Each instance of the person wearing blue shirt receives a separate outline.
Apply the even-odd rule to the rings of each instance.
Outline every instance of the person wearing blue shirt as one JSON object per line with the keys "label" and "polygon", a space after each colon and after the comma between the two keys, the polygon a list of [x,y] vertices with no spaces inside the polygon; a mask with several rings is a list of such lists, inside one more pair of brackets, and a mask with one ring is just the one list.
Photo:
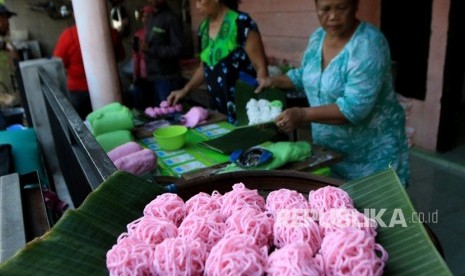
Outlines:
{"label": "person wearing blue shirt", "polygon": [[300,67],[280,76],[260,79],[260,84],[256,92],[261,92],[264,87],[304,90],[307,96],[310,107],[300,108],[291,108],[284,111],[274,121],[282,131],[289,132],[304,124],[311,124],[313,143],[343,153],[343,160],[330,168],[334,176],[349,180],[360,178],[391,167],[395,169],[401,182],[406,185],[409,175],[408,147],[405,131],[405,114],[396,97],[392,80],[390,49],[385,37],[375,26],[357,19],[358,0],[315,0],[318,18],[321,25],[311,36]]}

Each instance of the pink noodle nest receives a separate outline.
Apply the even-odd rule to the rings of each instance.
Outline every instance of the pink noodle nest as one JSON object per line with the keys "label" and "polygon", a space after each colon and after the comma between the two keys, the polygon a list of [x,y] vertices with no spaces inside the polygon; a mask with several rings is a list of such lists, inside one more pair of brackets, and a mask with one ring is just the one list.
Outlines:
{"label": "pink noodle nest", "polygon": [[177,237],[179,238],[170,238],[166,239],[156,247],[153,259],[153,268],[152,275],[202,275],[205,267],[205,261],[207,257],[207,253],[205,245],[200,239],[195,239],[183,238]]}
{"label": "pink noodle nest", "polygon": [[146,216],[158,218],[164,218],[170,220],[177,226],[179,226],[185,216],[184,202],[178,195],[171,193],[165,193],[158,196],[153,200],[145,207],[143,212],[145,217]]}
{"label": "pink noodle nest", "polygon": [[313,253],[316,253],[320,247],[323,237],[323,233],[318,223],[306,212],[303,210],[299,209],[294,212],[290,211],[287,216],[282,216],[283,212],[279,212],[280,216],[275,221],[273,229],[274,233],[274,244],[278,249],[293,243],[307,243],[311,248]]}
{"label": "pink noodle nest", "polygon": [[137,238],[139,240],[146,242],[147,244],[156,245],[162,242],[165,238],[177,237],[178,233],[178,230],[176,226],[172,221],[165,219],[161,218],[147,217],[142,217],[130,223],[127,227],[129,236]]}
{"label": "pink noodle nest", "polygon": [[352,228],[345,228],[328,233],[325,237],[322,243],[320,252],[323,258],[324,268],[326,275],[383,275],[384,265],[388,258],[388,254],[381,245],[375,243],[374,236],[369,235],[363,230]]}
{"label": "pink noodle nest", "polygon": [[[119,236],[116,244],[107,253],[107,265],[110,275],[222,275],[280,275],[382,275],[388,255],[382,246],[375,243],[376,229],[376,222],[353,208],[353,201],[345,191],[329,186],[310,192],[308,203],[303,195],[293,190],[283,189],[270,193],[266,200],[258,194],[257,190],[250,190],[242,183],[236,183],[230,192],[223,195],[216,191],[211,194],[200,193],[185,202],[176,194],[167,193],[160,195],[147,205],[144,210],[144,216],[128,224],[127,231]],[[268,256],[269,246],[274,244],[277,248]]]}
{"label": "pink noodle nest", "polygon": [[238,183],[233,185],[233,190],[224,194],[221,200],[222,205],[221,212],[223,216],[227,218],[233,214],[233,213],[245,208],[253,208],[261,211],[265,211],[265,199],[258,194],[257,190],[251,190],[245,187],[244,183]]}
{"label": "pink noodle nest", "polygon": [[226,228],[225,235],[226,237],[241,234],[247,234],[253,236],[255,240],[258,247],[269,246],[272,244],[273,236],[273,229],[274,219],[270,214],[263,212],[257,210],[252,208],[246,208],[232,214],[226,221]]}
{"label": "pink noodle nest", "polygon": [[294,190],[284,189],[279,189],[281,190],[274,191],[269,194],[266,199],[266,203],[265,207],[267,211],[268,211],[276,217],[276,212],[281,209],[308,209],[309,205],[307,199],[300,193]]}
{"label": "pink noodle nest", "polygon": [[226,225],[223,218],[218,209],[213,211],[199,211],[190,213],[184,220],[181,224],[178,229],[179,233],[179,237],[183,237],[188,239],[192,239],[199,238],[204,242],[206,246],[206,250],[209,252],[214,245],[224,236],[225,232]]}
{"label": "pink noodle nest", "polygon": [[123,237],[119,239],[119,242],[112,247],[106,254],[106,264],[110,275],[150,275],[154,253],[154,246],[149,245],[144,242],[134,238],[128,237],[123,235]]}
{"label": "pink noodle nest", "polygon": [[241,234],[223,238],[213,247],[211,252],[207,259],[205,267],[205,275],[211,276],[244,275],[249,275],[251,276],[264,274],[268,256],[268,252],[267,247],[260,248],[256,245],[253,236]]}
{"label": "pink noodle nest", "polygon": [[202,192],[195,195],[185,202],[185,207],[186,215],[187,215],[193,212],[200,211],[209,211],[211,212],[215,210],[220,210],[221,208],[221,204],[219,200],[221,196],[219,193],[215,193],[214,192],[212,196],[206,193]]}
{"label": "pink noodle nest", "polygon": [[320,216],[327,211],[334,208],[354,208],[353,200],[351,198],[345,191],[339,188],[330,186],[327,186],[316,190],[310,191],[309,196],[309,205],[312,210],[317,212]]}
{"label": "pink noodle nest", "polygon": [[325,235],[328,233],[333,232],[339,229],[344,228],[355,228],[360,229],[364,231],[369,235],[375,237],[377,232],[376,233],[377,224],[375,220],[369,218],[362,213],[355,209],[331,209],[326,212],[320,217],[319,224]]}
{"label": "pink noodle nest", "polygon": [[306,275],[311,276],[316,276],[323,275],[323,269],[318,261],[314,259],[312,248],[308,244],[300,243],[296,243],[287,245],[280,249],[277,249],[270,254],[266,269],[267,276],[279,276],[283,275],[296,276]]}

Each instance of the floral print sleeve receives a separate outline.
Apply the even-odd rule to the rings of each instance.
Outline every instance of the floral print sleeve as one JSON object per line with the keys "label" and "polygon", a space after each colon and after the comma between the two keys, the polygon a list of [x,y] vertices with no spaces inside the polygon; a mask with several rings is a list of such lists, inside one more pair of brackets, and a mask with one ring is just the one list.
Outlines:
{"label": "floral print sleeve", "polygon": [[240,47],[245,47],[248,35],[250,31],[254,31],[259,32],[257,24],[251,18],[248,14],[244,13],[240,13],[237,20],[238,30],[237,38],[238,42],[238,44],[242,46]]}

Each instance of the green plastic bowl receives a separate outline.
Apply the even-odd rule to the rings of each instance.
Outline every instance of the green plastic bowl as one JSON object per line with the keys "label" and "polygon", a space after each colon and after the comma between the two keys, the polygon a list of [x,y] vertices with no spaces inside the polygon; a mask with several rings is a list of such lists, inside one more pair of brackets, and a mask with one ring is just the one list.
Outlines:
{"label": "green plastic bowl", "polygon": [[159,147],[164,150],[176,150],[183,147],[185,140],[185,135],[188,129],[184,126],[176,125],[171,126],[163,127],[154,131],[153,134],[156,140]]}

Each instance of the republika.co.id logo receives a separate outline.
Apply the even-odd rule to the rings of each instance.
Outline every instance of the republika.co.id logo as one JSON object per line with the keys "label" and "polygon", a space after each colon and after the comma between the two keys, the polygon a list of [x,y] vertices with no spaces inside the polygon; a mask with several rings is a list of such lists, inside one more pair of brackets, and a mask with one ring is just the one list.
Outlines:
{"label": "republika.co.id logo", "polygon": [[407,214],[402,208],[388,209],[365,209],[361,212],[355,209],[335,208],[321,214],[316,210],[312,209],[280,209],[276,211],[275,224],[279,226],[294,227],[304,227],[308,225],[309,220],[318,221],[321,227],[335,227],[339,228],[350,227],[360,228],[373,227],[408,227],[409,224],[422,223],[439,223],[438,210],[429,213],[423,212],[414,212]]}

